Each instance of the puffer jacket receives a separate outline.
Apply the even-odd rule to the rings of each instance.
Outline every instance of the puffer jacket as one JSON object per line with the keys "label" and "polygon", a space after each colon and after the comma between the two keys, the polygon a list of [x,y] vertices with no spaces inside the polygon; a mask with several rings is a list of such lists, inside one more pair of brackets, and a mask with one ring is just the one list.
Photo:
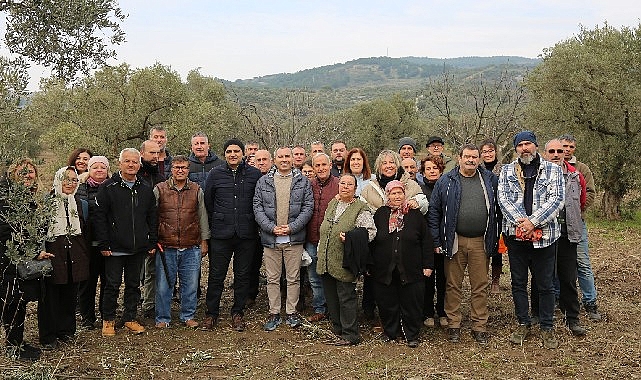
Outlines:
{"label": "puffer jacket", "polygon": [[225,163],[225,161],[219,158],[216,154],[211,151],[209,151],[208,155],[203,163],[195,156],[193,152],[189,155],[189,180],[198,184],[202,188],[204,189],[207,176],[211,169],[217,166],[221,165]]}

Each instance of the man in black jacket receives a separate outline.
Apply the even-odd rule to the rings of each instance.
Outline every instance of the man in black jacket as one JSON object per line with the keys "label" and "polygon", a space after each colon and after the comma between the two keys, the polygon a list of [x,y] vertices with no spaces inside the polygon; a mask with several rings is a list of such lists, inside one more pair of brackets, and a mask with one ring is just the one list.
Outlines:
{"label": "man in black jacket", "polygon": [[117,301],[123,274],[125,279],[123,322],[125,327],[135,334],[144,333],[144,328],[135,320],[137,304],[140,299],[140,276],[141,266],[146,254],[154,255],[157,242],[157,218],[156,201],[152,189],[141,182],[137,175],[141,165],[141,157],[139,151],[133,148],[126,148],[121,151],[119,158],[119,172],[115,174],[102,185],[96,197],[96,212],[94,220],[95,237],[98,241],[101,253],[105,258],[105,267],[106,281],[103,310],[103,321],[102,336],[115,336],[115,321]]}

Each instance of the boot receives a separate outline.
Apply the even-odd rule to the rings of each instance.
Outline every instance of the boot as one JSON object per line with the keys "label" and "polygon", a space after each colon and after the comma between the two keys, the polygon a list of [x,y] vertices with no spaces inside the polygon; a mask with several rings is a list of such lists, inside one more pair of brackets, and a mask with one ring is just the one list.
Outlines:
{"label": "boot", "polygon": [[584,306],[590,320],[594,322],[602,321],[602,317],[599,312],[598,312],[596,303],[592,303],[594,304],[585,304]]}
{"label": "boot", "polygon": [[492,266],[492,278],[490,294],[499,294],[501,293],[499,284],[500,282],[500,276],[502,272],[502,267],[494,266]]}

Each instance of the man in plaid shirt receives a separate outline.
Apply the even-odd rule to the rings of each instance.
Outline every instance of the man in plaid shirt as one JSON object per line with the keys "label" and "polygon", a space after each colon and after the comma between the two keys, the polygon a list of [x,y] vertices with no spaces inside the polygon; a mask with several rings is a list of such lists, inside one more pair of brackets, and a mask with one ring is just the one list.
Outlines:
{"label": "man in plaid shirt", "polygon": [[498,193],[499,204],[503,214],[503,232],[508,249],[512,282],[512,294],[519,326],[509,339],[513,343],[521,345],[530,332],[531,320],[528,312],[529,306],[527,289],[528,269],[531,270],[538,286],[540,325],[544,347],[551,349],[559,347],[553,331],[553,317],[555,305],[555,299],[553,283],[556,247],[556,242],[560,235],[560,227],[557,220],[559,211],[563,208],[565,191],[564,177],[560,167],[542,159],[537,152],[537,142],[535,134],[529,130],[517,133],[513,140],[518,159],[503,167],[499,178]]}

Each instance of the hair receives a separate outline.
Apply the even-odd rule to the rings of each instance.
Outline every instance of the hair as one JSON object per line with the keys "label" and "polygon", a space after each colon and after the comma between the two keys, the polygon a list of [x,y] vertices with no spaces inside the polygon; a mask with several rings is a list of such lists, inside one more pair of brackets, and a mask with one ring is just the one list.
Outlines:
{"label": "hair", "polygon": [[288,149],[290,151],[290,155],[294,156],[293,155],[292,148],[286,146],[282,146],[282,147],[275,148],[273,156],[275,158],[277,155],[277,151],[283,149]]}
{"label": "hair", "polygon": [[441,174],[445,171],[445,163],[441,156],[429,155],[428,156],[424,158],[421,160],[420,171],[421,174],[424,174],[425,170],[426,162],[431,162],[435,164]]}
{"label": "hair", "polygon": [[460,147],[459,153],[459,157],[462,157],[463,151],[466,150],[474,150],[478,152],[480,156],[480,151],[479,147],[474,144],[470,143],[469,143]]}
{"label": "hair", "polygon": [[92,151],[87,148],[75,148],[77,149],[73,150],[67,161],[67,166],[75,166],[75,162],[80,153],[87,153],[91,158],[93,155]]}
{"label": "hair", "polygon": [[123,155],[126,153],[134,153],[138,155],[140,157],[141,155],[139,151],[137,149],[133,148],[125,148],[120,152],[119,157],[119,162],[122,162],[123,158]]}
{"label": "hair", "polygon": [[352,155],[358,153],[363,159],[363,169],[362,171],[363,179],[366,180],[370,179],[372,173],[367,156],[361,148],[357,147],[353,148],[347,153],[344,164],[343,171],[345,173],[353,174],[349,165]]}
{"label": "hair", "polygon": [[313,169],[312,163],[312,159],[308,159],[303,162],[302,166],[307,166],[305,165],[312,167]]}
{"label": "hair", "polygon": [[185,162],[189,163],[189,159],[184,155],[177,155],[172,158],[171,164],[172,168],[174,164],[178,162],[180,163]]}
{"label": "hair", "polygon": [[328,163],[331,165],[332,161],[328,154],[322,153],[316,153],[311,159],[312,165],[311,165],[313,168],[313,164],[316,158],[320,157],[324,157],[327,158]]}
{"label": "hair", "polygon": [[152,140],[145,140],[141,143],[139,152],[141,153],[145,152],[145,147],[146,143],[156,143]]}
{"label": "hair", "polygon": [[271,151],[270,153],[267,149],[259,149],[255,152],[257,153],[259,151],[266,151],[268,154],[269,159],[271,160],[273,159],[272,155]]}
{"label": "hair", "polygon": [[354,182],[356,186],[358,183],[358,181],[355,176],[355,175],[351,173],[343,172],[340,176],[339,178],[344,178],[342,177],[348,176],[354,179]]}
{"label": "hair", "polygon": [[19,179],[18,173],[18,168],[26,166],[31,166],[34,170],[36,174],[36,179],[38,176],[38,171],[37,167],[31,158],[23,157],[24,158],[19,158],[14,161],[9,167],[7,171],[7,177],[12,181],[18,181]]}
{"label": "hair", "polygon": [[576,139],[573,135],[569,134],[565,134],[559,137],[558,136],[558,140],[564,140],[569,142],[576,143]]}
{"label": "hair", "polygon": [[320,141],[315,141],[311,143],[310,146],[315,145],[322,145],[324,149],[324,143]]}
{"label": "hair", "polygon": [[191,140],[192,140],[197,137],[204,137],[207,142],[209,142],[208,139],[207,135],[204,132],[200,131],[195,133],[194,133],[191,138]]}
{"label": "hair", "polygon": [[346,146],[346,143],[344,141],[340,140],[335,140],[331,143],[331,147],[332,146],[336,144],[342,144]]}
{"label": "hair", "polygon": [[254,141],[249,141],[251,142],[247,142],[245,145],[245,146],[252,145],[260,146],[258,142]]}
{"label": "hair", "polygon": [[381,151],[377,157],[375,163],[375,170],[376,174],[380,174],[380,171],[379,171],[383,161],[386,156],[392,156],[394,162],[397,168],[397,171],[401,166],[401,161],[400,156],[398,153],[388,149]]}
{"label": "hair", "polygon": [[149,129],[149,133],[148,135],[150,139],[153,131],[165,132],[165,135],[167,135],[167,129],[162,125],[155,125],[157,126],[153,126]]}
{"label": "hair", "polygon": [[481,141],[481,143],[477,146],[482,149],[484,146],[489,145],[496,151],[497,149],[497,145],[494,139],[490,138],[488,138]]}
{"label": "hair", "polygon": [[[549,144],[553,142],[558,142],[559,144],[563,143],[560,141],[563,139],[559,138],[555,138],[550,140],[545,144],[544,148],[546,152],[547,151]],[[567,141],[572,141],[570,140],[564,139]]]}
{"label": "hair", "polygon": [[299,144],[294,146],[293,146],[292,150],[293,149],[299,148],[304,150],[305,151],[306,151],[305,147]]}

